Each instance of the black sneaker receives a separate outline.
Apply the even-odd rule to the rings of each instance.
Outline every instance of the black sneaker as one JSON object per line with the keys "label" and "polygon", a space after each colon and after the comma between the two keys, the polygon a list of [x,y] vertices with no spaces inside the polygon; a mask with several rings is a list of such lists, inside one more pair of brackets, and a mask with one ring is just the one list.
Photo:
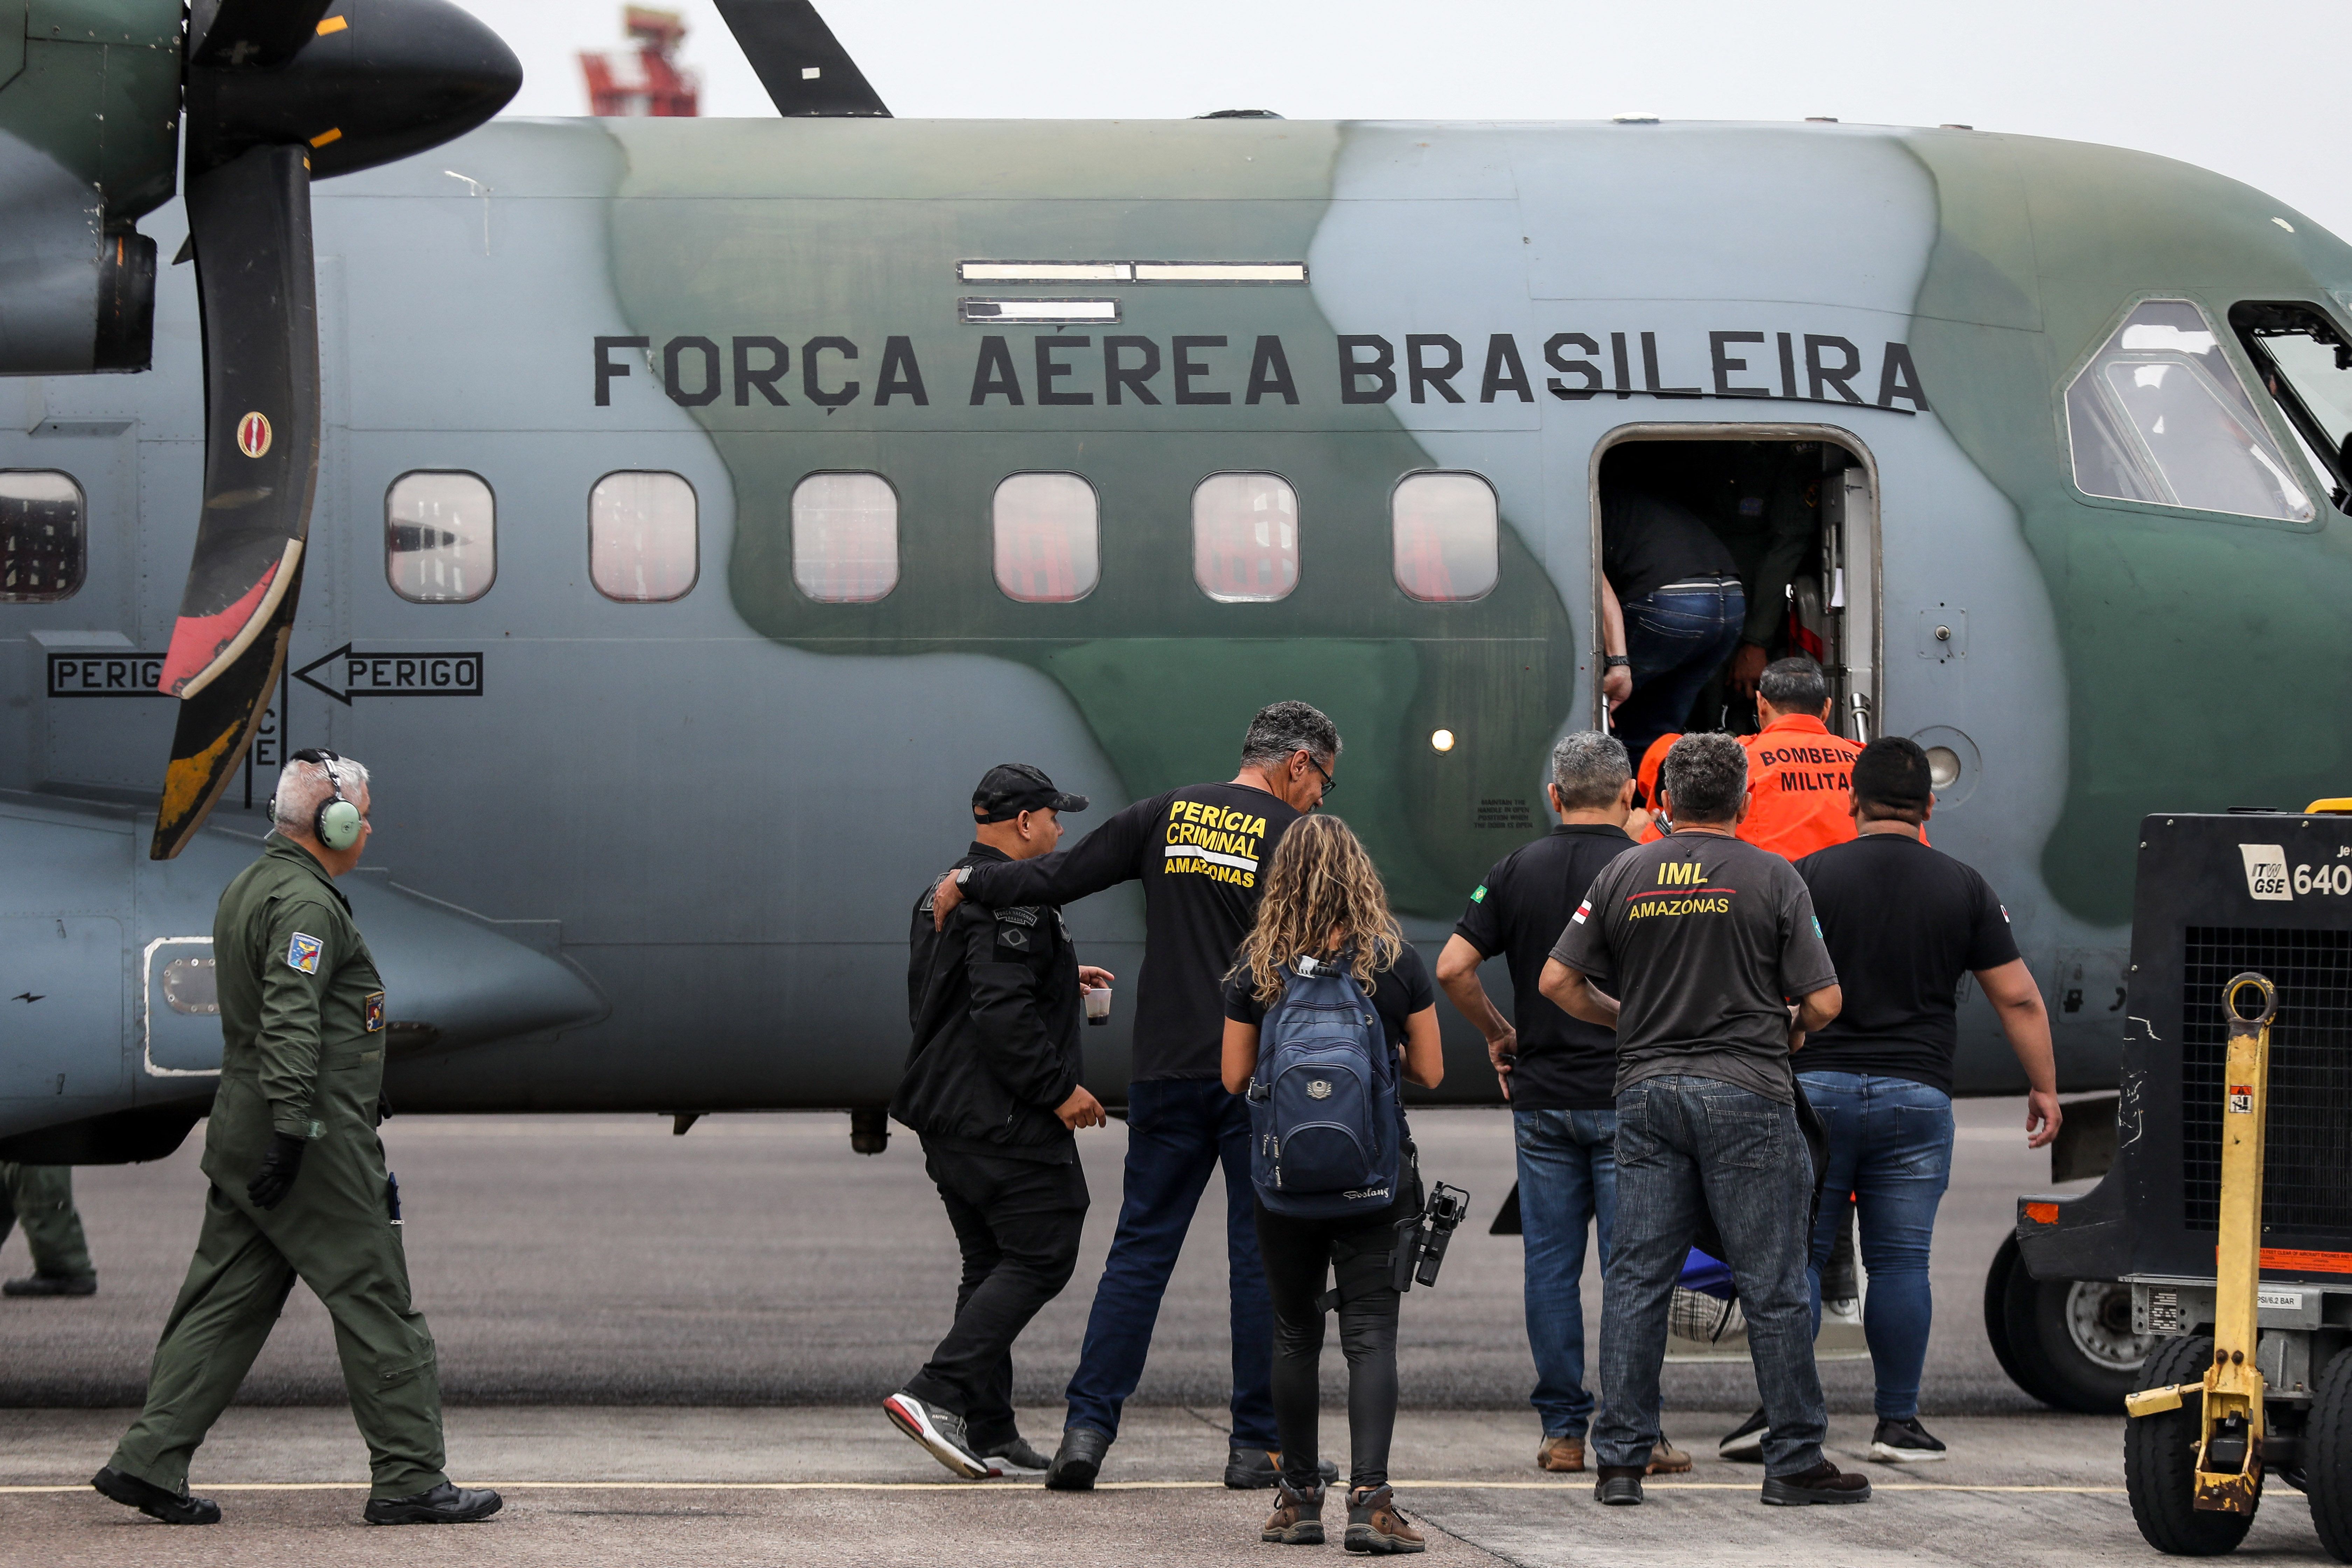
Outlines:
{"label": "black sneaker", "polygon": [[1111,1440],[1107,1435],[1092,1428],[1074,1426],[1066,1428],[1056,1454],[1046,1468],[1045,1484],[1048,1489],[1073,1490],[1091,1490]]}
{"label": "black sneaker", "polygon": [[503,1500],[496,1491],[484,1489],[460,1489],[446,1481],[424,1492],[399,1499],[370,1500],[363,1510],[363,1521],[372,1525],[448,1524],[478,1522],[499,1511]]}
{"label": "black sneaker", "polygon": [[1794,1506],[1815,1504],[1854,1504],[1869,1501],[1873,1491],[1868,1479],[1859,1474],[1842,1472],[1825,1458],[1808,1470],[1782,1478],[1766,1478],[1759,1500],[1768,1505]]}
{"label": "black sneaker", "polygon": [[1643,1500],[1643,1467],[1603,1467],[1599,1468],[1595,1491],[1596,1501],[1610,1506],[1639,1506]]}
{"label": "black sneaker", "polygon": [[94,1294],[97,1288],[95,1276],[59,1276],[37,1273],[28,1277],[9,1280],[0,1287],[0,1294],[14,1298],[33,1297],[87,1297]]}
{"label": "black sneaker", "polygon": [[208,1525],[217,1523],[223,1516],[217,1504],[210,1500],[194,1497],[184,1492],[173,1492],[109,1466],[101,1468],[92,1479],[91,1485],[105,1497],[171,1525]]}
{"label": "black sneaker", "polygon": [[1751,1416],[1720,1440],[1718,1447],[1718,1458],[1725,1460],[1760,1462],[1762,1458],[1762,1445],[1768,1431],[1766,1413],[1760,1406]]}
{"label": "black sneaker", "polygon": [[1939,1461],[1948,1458],[1946,1445],[1926,1430],[1916,1415],[1902,1421],[1881,1419],[1876,1424],[1868,1458],[1875,1461],[1899,1464]]}
{"label": "black sneaker", "polygon": [[[1278,1453],[1253,1447],[1230,1447],[1223,1485],[1232,1489],[1269,1489],[1281,1481]],[[1318,1463],[1318,1481],[1327,1486],[1336,1482],[1339,1475],[1336,1461],[1326,1459]]]}
{"label": "black sneaker", "polygon": [[979,1446],[986,1450],[980,1455],[992,1479],[1009,1475],[1039,1475],[1049,1469],[1050,1460],[1024,1440],[1016,1436],[1006,1441]]}
{"label": "black sneaker", "polygon": [[953,1473],[965,1479],[985,1479],[990,1473],[984,1461],[971,1450],[966,1436],[964,1417],[901,1391],[885,1400],[883,1407],[891,1423]]}

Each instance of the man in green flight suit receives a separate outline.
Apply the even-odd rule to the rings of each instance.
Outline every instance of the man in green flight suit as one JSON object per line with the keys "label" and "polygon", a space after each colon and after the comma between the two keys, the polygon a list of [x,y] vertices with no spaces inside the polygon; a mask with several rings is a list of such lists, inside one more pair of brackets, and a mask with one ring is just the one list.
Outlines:
{"label": "man in green flight suit", "polygon": [[28,1277],[8,1280],[0,1291],[10,1297],[80,1297],[94,1294],[97,1279],[81,1223],[72,1199],[71,1166],[0,1163],[0,1242],[19,1224],[24,1228],[35,1271]]}
{"label": "man in green flight suit", "polygon": [[497,1492],[454,1488],[446,1479],[435,1345],[425,1320],[412,1306],[396,1200],[378,1135],[385,1020],[383,985],[345,899],[331,881],[357,866],[370,832],[367,770],[328,751],[299,751],[284,770],[270,811],[276,829],[260,857],[227,887],[213,932],[225,1055],[201,1166],[211,1182],[195,1256],[154,1355],[145,1408],[91,1484],[105,1496],[170,1523],[211,1524],[221,1517],[216,1503],[187,1493],[188,1462],[261,1350],[298,1277],[311,1288],[330,1313],[356,1424],[370,1447],[373,1485],[363,1516],[370,1524],[464,1522],[485,1519],[501,1506]]}

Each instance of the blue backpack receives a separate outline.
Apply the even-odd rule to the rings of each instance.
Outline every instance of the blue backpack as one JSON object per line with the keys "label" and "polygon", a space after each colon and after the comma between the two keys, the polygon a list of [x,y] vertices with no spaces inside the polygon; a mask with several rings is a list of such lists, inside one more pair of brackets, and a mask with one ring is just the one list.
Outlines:
{"label": "blue backpack", "polygon": [[1252,1173],[1257,1194],[1268,1211],[1291,1217],[1322,1219],[1376,1215],[1397,1200],[1404,1131],[1397,1062],[1372,1005],[1345,964],[1302,956],[1284,968],[1285,989],[1262,1021],[1256,1067],[1247,1091],[1254,1137]]}

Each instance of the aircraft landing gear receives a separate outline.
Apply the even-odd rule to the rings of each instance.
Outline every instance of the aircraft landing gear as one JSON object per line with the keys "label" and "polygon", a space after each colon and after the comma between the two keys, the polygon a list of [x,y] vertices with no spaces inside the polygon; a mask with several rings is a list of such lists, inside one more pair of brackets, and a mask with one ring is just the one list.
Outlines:
{"label": "aircraft landing gear", "polygon": [[2108,1280],[2036,1280],[2021,1263],[2014,1236],[2005,1238],[1989,1272],[1983,1304],[1988,1338],[2002,1369],[2024,1392],[2054,1407],[2089,1414],[2116,1414],[2122,1410],[2124,1395],[2144,1385],[2142,1368],[2156,1340],[2133,1332],[2130,1287]]}

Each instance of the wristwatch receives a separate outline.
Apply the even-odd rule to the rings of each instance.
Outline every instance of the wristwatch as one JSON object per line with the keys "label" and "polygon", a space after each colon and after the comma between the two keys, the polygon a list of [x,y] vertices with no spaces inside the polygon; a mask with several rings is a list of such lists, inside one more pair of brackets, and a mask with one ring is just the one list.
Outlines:
{"label": "wristwatch", "polygon": [[1631,661],[1629,657],[1624,655],[1605,655],[1603,660],[1603,668],[1630,668]]}

